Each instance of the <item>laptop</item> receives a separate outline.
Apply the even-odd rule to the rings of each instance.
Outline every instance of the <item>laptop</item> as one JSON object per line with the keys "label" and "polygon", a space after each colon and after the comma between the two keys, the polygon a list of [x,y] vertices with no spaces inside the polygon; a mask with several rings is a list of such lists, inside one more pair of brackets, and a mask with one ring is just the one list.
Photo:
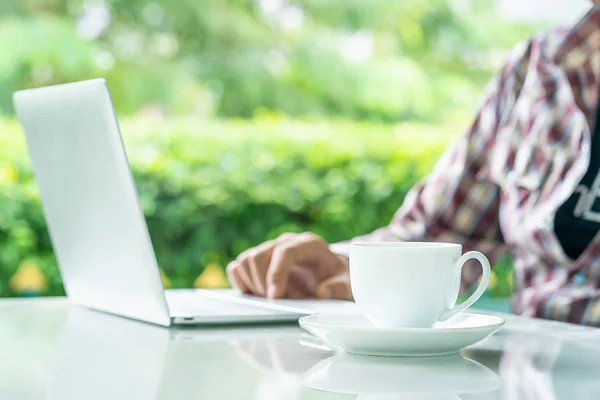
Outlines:
{"label": "laptop", "polygon": [[272,300],[244,295],[232,290],[164,290],[159,269],[144,216],[140,207],[136,188],[119,129],[108,87],[103,78],[15,92],[13,99],[15,110],[23,128],[50,236],[67,296],[76,305],[165,326],[176,324],[218,324],[295,321],[301,316],[321,312],[354,311],[354,303],[341,301],[297,300]]}

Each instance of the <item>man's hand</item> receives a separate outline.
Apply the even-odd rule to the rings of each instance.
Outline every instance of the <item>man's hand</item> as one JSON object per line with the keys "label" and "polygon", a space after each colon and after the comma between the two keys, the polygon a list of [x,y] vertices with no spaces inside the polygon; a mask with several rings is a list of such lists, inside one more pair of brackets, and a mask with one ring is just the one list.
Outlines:
{"label": "man's hand", "polygon": [[287,233],[277,238],[245,251],[227,266],[227,272],[230,283],[244,293],[275,298],[289,297],[296,298],[316,297],[326,299],[351,299],[351,292],[347,258],[335,254],[330,251],[327,243],[320,237],[312,233],[292,234]]}

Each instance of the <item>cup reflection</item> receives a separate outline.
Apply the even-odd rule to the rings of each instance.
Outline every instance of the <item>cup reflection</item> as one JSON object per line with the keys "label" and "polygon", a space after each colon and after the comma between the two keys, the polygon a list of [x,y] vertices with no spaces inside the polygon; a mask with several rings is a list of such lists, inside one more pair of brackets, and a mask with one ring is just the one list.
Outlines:
{"label": "cup reflection", "polygon": [[488,368],[474,361],[458,355],[426,358],[402,358],[372,357],[344,354],[340,354],[320,362],[303,376],[303,385],[309,388],[329,392],[358,395],[359,399],[390,399],[395,398],[424,400],[429,399],[460,399],[459,395],[464,394],[495,392],[501,387],[500,377]]}

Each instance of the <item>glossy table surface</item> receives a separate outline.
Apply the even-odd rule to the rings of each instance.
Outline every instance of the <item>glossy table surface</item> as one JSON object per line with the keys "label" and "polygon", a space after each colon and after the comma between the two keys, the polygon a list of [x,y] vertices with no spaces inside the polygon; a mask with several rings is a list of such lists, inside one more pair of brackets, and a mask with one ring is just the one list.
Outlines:
{"label": "glossy table surface", "polygon": [[364,357],[336,354],[294,325],[167,329],[69,306],[67,299],[0,300],[0,399],[112,399],[253,399],[260,400],[283,399],[494,399],[567,400],[600,399],[600,329],[505,315],[507,324],[492,337],[462,351],[461,355],[437,358],[404,358]]}

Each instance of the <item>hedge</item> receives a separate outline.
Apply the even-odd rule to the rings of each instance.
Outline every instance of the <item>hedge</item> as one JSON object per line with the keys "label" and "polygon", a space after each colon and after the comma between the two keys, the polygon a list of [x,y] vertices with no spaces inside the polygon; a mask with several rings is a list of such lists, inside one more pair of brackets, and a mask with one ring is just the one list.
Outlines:
{"label": "hedge", "polygon": [[[411,186],[430,169],[457,130],[455,126],[426,126],[413,124],[383,125],[337,121],[309,122],[288,120],[270,115],[252,121],[238,120],[221,121],[191,120],[158,121],[130,120],[120,125],[159,264],[172,287],[202,286],[204,281],[195,281],[204,268],[220,268],[244,249],[287,231],[313,231],[330,241],[337,241],[370,231],[387,223]],[[32,176],[23,135],[15,121],[2,121],[0,128],[0,296],[16,295],[8,282],[19,268],[39,267],[49,285],[43,294],[56,295],[64,293],[49,240],[35,182]]]}

